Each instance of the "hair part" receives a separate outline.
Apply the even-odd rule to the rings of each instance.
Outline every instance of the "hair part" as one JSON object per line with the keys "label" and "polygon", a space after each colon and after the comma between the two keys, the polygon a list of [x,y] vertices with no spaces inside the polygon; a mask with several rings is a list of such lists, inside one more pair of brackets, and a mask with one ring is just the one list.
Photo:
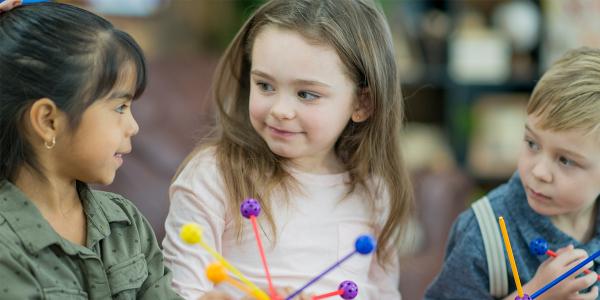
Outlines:
{"label": "hair part", "polygon": [[[67,114],[71,130],[76,129],[84,112],[94,101],[104,98],[116,85],[121,78],[123,69],[129,64],[134,66],[136,79],[134,96],[135,100],[143,93],[147,80],[145,59],[139,45],[126,33],[114,28],[112,24],[103,18],[85,10],[70,5],[55,3],[39,3],[21,6],[0,15],[0,83],[0,180],[14,180],[20,167],[28,167],[43,178],[43,167],[39,165],[31,143],[26,139],[25,120],[27,109],[36,101],[43,98],[51,99],[59,109]],[[78,190],[86,184],[78,182]]]}
{"label": "hair part", "polygon": [[540,126],[545,129],[558,131],[571,130],[582,130],[588,134],[600,133],[600,49],[583,47],[569,51],[556,61],[545,73],[537,84],[530,98],[527,108],[527,113],[541,117]]}
{"label": "hair part", "polygon": [[[261,199],[262,214],[273,230],[274,226],[270,197],[275,189],[285,193],[298,192],[296,182],[284,168],[286,158],[275,155],[252,126],[249,117],[249,90],[252,46],[258,33],[267,26],[277,26],[297,32],[304,36],[307,40],[333,48],[338,54],[348,76],[355,84],[357,100],[361,94],[367,94],[367,104],[372,112],[367,120],[359,123],[349,122],[335,145],[335,151],[350,174],[349,193],[360,187],[369,191],[368,200],[374,210],[379,192],[368,188],[370,179],[381,179],[383,185],[375,188],[385,188],[389,198],[387,215],[378,237],[378,253],[381,263],[393,256],[401,236],[401,225],[405,224],[414,207],[411,183],[401,156],[399,137],[403,121],[403,109],[398,70],[395,58],[391,34],[384,15],[369,1],[359,0],[342,1],[332,0],[275,0],[268,2],[257,9],[244,24],[226,50],[217,67],[212,87],[212,96],[218,108],[217,127],[212,139],[200,145],[198,149],[215,146],[217,158],[232,209],[237,209],[244,199],[250,197]],[[240,235],[242,220],[241,215],[235,222]]]}

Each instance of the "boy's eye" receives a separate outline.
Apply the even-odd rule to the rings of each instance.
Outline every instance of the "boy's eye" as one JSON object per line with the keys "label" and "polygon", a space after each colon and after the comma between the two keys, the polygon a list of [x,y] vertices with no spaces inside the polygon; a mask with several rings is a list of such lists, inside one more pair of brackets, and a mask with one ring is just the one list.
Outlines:
{"label": "boy's eye", "polygon": [[305,91],[301,91],[297,93],[298,97],[299,97],[305,100],[314,100],[319,98],[319,95],[309,92]]}
{"label": "boy's eye", "polygon": [[274,88],[270,84],[262,82],[257,82],[257,84],[261,90],[266,92],[270,92],[274,91]]}
{"label": "boy's eye", "polygon": [[564,165],[565,166],[572,166],[576,165],[575,161],[569,159],[563,156],[560,156],[559,159],[560,164]]}
{"label": "boy's eye", "polygon": [[525,141],[527,144],[528,148],[535,151],[539,150],[539,146],[534,141],[527,139],[525,139]]}

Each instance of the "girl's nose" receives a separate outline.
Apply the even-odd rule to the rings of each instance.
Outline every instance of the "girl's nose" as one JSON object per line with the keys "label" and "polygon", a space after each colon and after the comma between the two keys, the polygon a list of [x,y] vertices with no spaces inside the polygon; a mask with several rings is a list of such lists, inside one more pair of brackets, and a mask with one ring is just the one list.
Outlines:
{"label": "girl's nose", "polygon": [[130,119],[130,125],[127,132],[128,136],[132,136],[136,135],[139,131],[139,126],[132,114],[130,114],[131,118]]}
{"label": "girl's nose", "polygon": [[285,97],[281,97],[272,105],[271,110],[271,114],[278,119],[283,120],[289,119],[293,119],[295,116],[295,111],[292,99],[288,99]]}

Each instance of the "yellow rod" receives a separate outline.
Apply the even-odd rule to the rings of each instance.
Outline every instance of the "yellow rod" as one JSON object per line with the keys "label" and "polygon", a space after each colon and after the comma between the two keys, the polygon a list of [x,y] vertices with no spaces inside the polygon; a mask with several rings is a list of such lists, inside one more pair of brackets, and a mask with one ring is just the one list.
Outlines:
{"label": "yellow rod", "polygon": [[267,294],[250,281],[238,270],[229,263],[225,258],[212,248],[201,240],[197,242],[216,259],[227,269],[235,275],[250,288],[256,294],[258,299],[270,299]]}
{"label": "yellow rod", "polygon": [[514,258],[509,238],[504,219],[501,215],[499,218],[499,222],[505,246],[513,274],[514,279],[517,289],[518,295],[521,299],[524,296],[523,291],[518,273],[517,267]]}

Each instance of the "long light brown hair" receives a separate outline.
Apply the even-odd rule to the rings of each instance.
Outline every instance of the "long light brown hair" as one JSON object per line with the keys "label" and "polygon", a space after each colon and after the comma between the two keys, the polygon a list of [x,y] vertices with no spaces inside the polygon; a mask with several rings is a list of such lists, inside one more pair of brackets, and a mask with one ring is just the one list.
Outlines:
{"label": "long light brown hair", "polygon": [[[211,142],[202,144],[195,152],[210,145],[214,146],[228,198],[231,202],[232,215],[240,215],[237,210],[244,199],[251,197],[261,198],[262,216],[274,230],[273,215],[269,199],[275,188],[288,193],[294,191],[295,181],[283,167],[286,159],[271,152],[266,143],[252,127],[249,117],[249,90],[252,46],[256,35],[267,25],[296,31],[312,42],[329,46],[336,50],[350,79],[355,83],[357,94],[361,91],[368,91],[367,104],[372,111],[368,119],[360,124],[349,121],[335,145],[336,153],[350,174],[349,191],[353,191],[357,186],[367,187],[367,181],[371,178],[380,178],[389,195],[389,214],[378,238],[378,254],[381,264],[390,258],[400,239],[403,226],[413,209],[412,188],[401,155],[399,135],[403,121],[403,108],[398,71],[395,59],[390,30],[384,16],[372,3],[361,0],[273,0],[259,7],[247,20],[223,54],[216,71],[211,94],[217,105],[218,111],[217,127]],[[241,215],[236,222],[237,229],[241,230]],[[375,198],[366,199],[374,208]]]}

